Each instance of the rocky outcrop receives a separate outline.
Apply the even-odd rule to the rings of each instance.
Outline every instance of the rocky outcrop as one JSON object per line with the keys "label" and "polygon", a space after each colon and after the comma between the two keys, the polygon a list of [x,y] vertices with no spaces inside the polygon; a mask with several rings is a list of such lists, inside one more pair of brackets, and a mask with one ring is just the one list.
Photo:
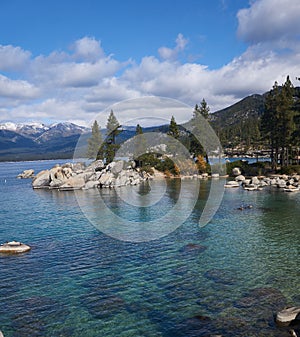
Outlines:
{"label": "rocky outcrop", "polygon": [[44,171],[40,171],[34,178],[32,182],[32,187],[35,188],[42,188],[46,186],[50,186],[51,179],[50,172],[49,170],[42,170]]}
{"label": "rocky outcrop", "polygon": [[[34,170],[32,169],[27,169],[29,170],[25,170],[17,176],[17,178],[24,179],[33,178],[34,174]],[[1,337],[1,334],[0,336]]]}
{"label": "rocky outcrop", "polygon": [[105,166],[101,160],[96,160],[87,167],[81,163],[68,163],[61,166],[57,165],[50,169],[39,172],[33,180],[32,185],[33,188],[43,188],[65,190],[89,189],[96,188],[112,188],[130,185],[137,185],[151,177],[146,172],[140,172],[132,167],[134,166],[121,160],[113,162]]}
{"label": "rocky outcrop", "polygon": [[299,190],[300,176],[296,175],[291,176],[285,175],[272,175],[274,176],[267,177],[263,176],[257,177],[258,176],[253,177],[250,179],[245,179],[242,183],[242,187],[246,190],[259,190],[267,186],[271,186],[276,187],[288,192],[294,192]]}

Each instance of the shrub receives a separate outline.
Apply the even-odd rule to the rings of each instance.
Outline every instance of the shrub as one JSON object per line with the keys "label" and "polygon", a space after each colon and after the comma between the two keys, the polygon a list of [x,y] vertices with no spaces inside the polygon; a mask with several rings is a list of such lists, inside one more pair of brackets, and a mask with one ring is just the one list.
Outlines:
{"label": "shrub", "polygon": [[288,165],[290,166],[283,167],[280,172],[283,174],[291,175],[294,174],[300,174],[300,165]]}

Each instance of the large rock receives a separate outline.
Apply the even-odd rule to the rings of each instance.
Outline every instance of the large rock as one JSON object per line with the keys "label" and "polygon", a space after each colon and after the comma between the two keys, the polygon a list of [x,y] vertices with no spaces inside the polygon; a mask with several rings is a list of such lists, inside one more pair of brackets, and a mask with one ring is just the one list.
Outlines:
{"label": "large rock", "polygon": [[79,175],[72,177],[67,180],[64,184],[60,186],[60,189],[66,189],[64,190],[71,189],[80,189],[84,187],[86,182],[83,176],[82,175]]}
{"label": "large rock", "polygon": [[260,179],[259,181],[258,177],[254,176],[256,177],[254,177],[251,179],[251,183],[254,185],[259,185],[260,183]]}
{"label": "large rock", "polygon": [[116,175],[120,173],[123,169],[124,165],[124,161],[121,160],[119,161],[114,162],[114,165],[110,168],[112,169],[110,169],[113,174]]}
{"label": "large rock", "polygon": [[115,181],[115,186],[118,187],[125,186],[130,184],[130,179],[126,171],[121,171],[121,172],[117,177]]}
{"label": "large rock", "polygon": [[54,166],[50,171],[50,181],[49,186],[52,187],[58,187],[65,183],[68,178],[65,175],[63,170],[65,170],[66,168],[63,169],[63,168],[59,166]]}
{"label": "large rock", "polygon": [[107,172],[103,174],[102,174],[99,180],[100,186],[104,187],[108,187],[112,184],[114,176],[111,172]]}
{"label": "large rock", "polygon": [[300,307],[288,307],[290,308],[286,308],[278,312],[276,316],[276,323],[280,326],[287,326],[298,317],[300,317]]}
{"label": "large rock", "polygon": [[242,174],[241,169],[238,167],[234,167],[232,170],[233,177],[234,176],[238,176]]}
{"label": "large rock", "polygon": [[100,184],[100,182],[98,181],[90,181],[86,182],[86,183],[84,187],[84,189],[90,189],[97,188]]}
{"label": "large rock", "polygon": [[88,169],[91,169],[95,171],[101,171],[104,167],[105,169],[105,166],[102,160],[97,160],[93,162],[88,166],[87,170]]}
{"label": "large rock", "polygon": [[35,177],[32,182],[32,187],[35,188],[42,188],[48,186],[49,186],[50,180],[50,171],[48,170],[44,170],[40,172],[35,176]]}
{"label": "large rock", "polygon": [[235,181],[238,181],[236,182],[241,181],[242,182],[246,180],[245,176],[241,175],[237,175],[239,176],[236,176]]}

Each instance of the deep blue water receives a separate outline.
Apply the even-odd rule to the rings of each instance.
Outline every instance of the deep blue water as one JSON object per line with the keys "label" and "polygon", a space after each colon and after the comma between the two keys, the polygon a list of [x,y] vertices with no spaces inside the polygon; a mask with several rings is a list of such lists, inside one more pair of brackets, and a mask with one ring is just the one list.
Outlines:
{"label": "deep blue water", "polygon": [[[0,255],[0,327],[5,337],[62,336],[154,337],[209,336],[216,334],[227,336],[289,336],[288,331],[275,327],[273,315],[287,304],[300,305],[300,253],[300,221],[299,209],[300,193],[285,193],[276,189],[252,192],[235,189],[226,190],[220,207],[211,221],[201,229],[198,222],[210,189],[210,181],[201,181],[199,197],[191,212],[188,208],[193,204],[194,194],[189,194],[189,188],[195,186],[195,180],[183,182],[179,180],[157,181],[139,187],[125,187],[118,190],[67,192],[32,190],[30,180],[16,179],[17,174],[25,169],[33,168],[37,171],[54,166],[55,161],[0,163],[0,241],[19,240],[32,246],[31,252],[16,256]],[[133,241],[150,238],[154,229],[159,232],[160,228],[171,228],[170,234],[148,242],[129,242],[132,234]],[[138,237],[137,228],[125,227],[128,220],[135,224],[143,223]],[[242,205],[253,205],[251,209],[237,210]],[[186,210],[187,216],[181,217]]]}

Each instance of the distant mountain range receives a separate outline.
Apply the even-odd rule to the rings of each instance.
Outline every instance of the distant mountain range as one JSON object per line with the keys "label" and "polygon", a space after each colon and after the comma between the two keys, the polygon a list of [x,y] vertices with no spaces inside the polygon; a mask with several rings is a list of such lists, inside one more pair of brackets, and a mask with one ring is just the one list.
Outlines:
{"label": "distant mountain range", "polygon": [[[17,124],[9,122],[0,124],[0,161],[13,160],[26,160],[72,158],[74,150],[80,136],[86,140],[91,136],[91,129],[71,123],[58,123],[50,125],[46,125],[38,123],[31,123]],[[213,113],[209,117],[210,123],[220,138],[222,143],[225,147],[248,142],[252,144],[257,137],[257,132],[261,115],[264,111],[265,94],[261,95],[255,94],[247,97],[229,107]],[[134,136],[135,132],[135,126],[124,127],[123,131],[119,136],[119,143]],[[168,125],[163,125],[159,126],[143,128],[144,132],[149,132],[153,131],[165,133],[168,131]],[[300,97],[300,89],[298,86],[295,90],[295,95]],[[82,149],[82,155],[84,156],[86,149]],[[105,138],[105,129],[101,131]]]}
{"label": "distant mountain range", "polygon": [[46,125],[38,123],[31,123],[17,124],[10,122],[0,124],[0,160],[32,160],[39,159],[62,158],[71,158],[78,140],[82,134],[89,135],[91,131],[89,128],[84,127],[71,123],[58,123],[50,125]]}

